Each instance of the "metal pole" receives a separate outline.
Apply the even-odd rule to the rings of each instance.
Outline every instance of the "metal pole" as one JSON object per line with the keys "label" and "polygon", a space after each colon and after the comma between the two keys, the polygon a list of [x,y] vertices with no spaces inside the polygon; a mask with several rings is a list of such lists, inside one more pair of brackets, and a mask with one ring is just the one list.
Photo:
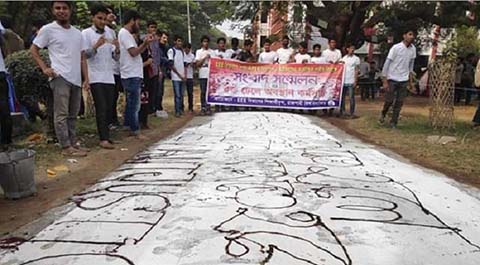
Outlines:
{"label": "metal pole", "polygon": [[190,11],[189,0],[187,0],[187,22],[188,26],[187,24],[188,30],[188,40],[190,44],[192,43],[191,36],[191,30],[190,15]]}

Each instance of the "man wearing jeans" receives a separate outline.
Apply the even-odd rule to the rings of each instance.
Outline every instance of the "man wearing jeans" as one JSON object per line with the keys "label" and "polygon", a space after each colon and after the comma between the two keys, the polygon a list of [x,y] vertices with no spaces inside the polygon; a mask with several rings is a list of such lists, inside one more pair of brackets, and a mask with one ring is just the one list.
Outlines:
{"label": "man wearing jeans", "polygon": [[[8,145],[12,143],[12,119],[10,114],[9,97],[9,89],[6,77],[6,70],[4,62],[3,54],[3,50],[0,50],[0,129],[1,127],[0,136],[1,134],[0,144],[1,146],[0,151],[3,151],[3,149],[7,149]],[[4,29],[0,22],[0,44],[1,46],[2,36]]]}
{"label": "man wearing jeans", "polygon": [[389,52],[382,71],[383,79],[383,86],[386,92],[385,95],[385,100],[379,123],[384,124],[386,115],[393,104],[393,114],[390,122],[390,126],[395,129],[397,125],[399,116],[404,100],[407,95],[407,84],[414,67],[414,61],[416,57],[416,50],[414,45],[412,44],[415,36],[413,30],[406,30],[403,34],[403,41],[393,46]]}
{"label": "man wearing jeans", "polygon": [[[82,40],[82,36],[81,32],[70,24],[70,19],[72,10],[71,6],[73,2],[65,1],[54,1],[52,4],[52,12],[55,18],[55,21],[45,26],[40,30],[31,47],[31,52],[34,59],[44,74],[48,76],[50,80],[50,86],[53,92],[54,125],[57,138],[63,149],[62,154],[69,156],[86,156],[86,149],[80,148],[76,143],[76,120],[80,107],[82,82],[81,77],[82,71],[86,76],[87,68],[84,55],[81,51]],[[51,62],[51,67],[47,66],[40,56],[39,50],[43,48],[48,48],[49,57]],[[84,77],[84,87],[88,88],[89,85],[88,76]]]}
{"label": "man wearing jeans", "polygon": [[206,98],[206,93],[208,81],[209,73],[209,59],[214,56],[214,51],[209,48],[209,41],[210,41],[209,37],[205,35],[201,37],[201,48],[196,51],[195,61],[197,66],[199,69],[199,81],[201,93],[200,92],[201,106],[201,115],[211,114],[210,106],[207,105]]}
{"label": "man wearing jeans", "polygon": [[171,74],[171,78],[173,85],[174,92],[174,96],[175,116],[179,117],[184,114],[183,93],[183,84],[186,80],[186,68],[184,67],[185,59],[184,52],[182,48],[183,44],[182,38],[179,36],[174,36],[174,47],[168,50],[167,55],[170,62]]}
{"label": "man wearing jeans", "polygon": [[115,149],[110,140],[109,124],[113,115],[113,110],[112,105],[115,89],[115,83],[112,60],[112,57],[116,57],[117,61],[119,56],[118,42],[115,41],[115,35],[110,31],[106,31],[106,19],[108,12],[107,7],[97,4],[91,8],[91,12],[93,24],[92,26],[82,31],[83,41],[83,50],[87,58],[88,71],[88,75],[90,83],[90,87],[94,102],[97,127],[100,139],[99,147],[106,149]]}
{"label": "man wearing jeans", "polygon": [[164,110],[163,106],[164,84],[165,79],[168,65],[168,59],[167,55],[168,47],[168,33],[161,30],[157,30],[156,35],[159,42],[155,41],[156,44],[158,44],[158,49],[152,50],[152,55],[154,62],[158,63],[159,72],[158,83],[158,88],[157,92],[153,98],[151,96],[151,100],[153,100],[155,109],[155,117],[168,118],[168,113]]}
{"label": "man wearing jeans", "polygon": [[139,119],[141,83],[143,78],[143,64],[141,56],[141,53],[146,50],[148,46],[154,39],[152,35],[148,34],[142,44],[138,46],[132,34],[139,34],[140,16],[135,10],[129,10],[125,12],[124,19],[125,24],[118,34],[120,49],[120,71],[122,82],[126,95],[126,104],[124,125],[129,127],[131,131],[131,135],[141,140],[147,139],[140,134]]}
{"label": "man wearing jeans", "polygon": [[351,44],[346,45],[347,54],[339,61],[344,63],[344,69],[345,73],[344,84],[342,93],[342,97],[340,109],[340,115],[342,116],[345,111],[345,102],[346,94],[348,93],[350,101],[350,117],[353,118],[355,110],[355,88],[358,82],[358,75],[360,63],[360,59],[354,54],[355,46]]}

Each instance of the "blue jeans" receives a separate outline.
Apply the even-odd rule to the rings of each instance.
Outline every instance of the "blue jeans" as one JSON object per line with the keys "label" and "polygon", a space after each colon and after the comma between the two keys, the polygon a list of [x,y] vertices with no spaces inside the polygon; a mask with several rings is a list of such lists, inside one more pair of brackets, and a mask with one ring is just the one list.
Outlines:
{"label": "blue jeans", "polygon": [[141,83],[143,79],[136,77],[134,78],[122,79],[122,84],[124,88],[126,95],[126,103],[124,125],[130,127],[131,131],[136,135],[139,131],[139,121],[140,101]]}
{"label": "blue jeans", "polygon": [[184,94],[183,87],[183,81],[174,81],[172,80],[173,85],[174,95],[175,113],[178,114],[182,113],[184,112],[183,99]]}
{"label": "blue jeans", "polygon": [[194,80],[192,79],[187,79],[186,84],[187,93],[188,99],[188,107],[189,111],[193,111],[193,94]]}
{"label": "blue jeans", "polygon": [[354,88],[353,84],[344,84],[343,88],[341,104],[340,108],[340,112],[342,115],[345,111],[345,99],[347,91],[349,93],[350,105],[350,115],[353,115],[355,111],[355,101]]}

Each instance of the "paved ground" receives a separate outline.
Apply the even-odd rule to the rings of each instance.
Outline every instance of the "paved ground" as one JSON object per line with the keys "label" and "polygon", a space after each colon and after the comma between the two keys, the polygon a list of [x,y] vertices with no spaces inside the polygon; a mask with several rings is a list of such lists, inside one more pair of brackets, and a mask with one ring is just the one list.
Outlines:
{"label": "paved ground", "polygon": [[132,159],[87,191],[73,198],[73,203],[57,214],[55,221],[28,241],[0,254],[0,264],[68,265],[73,264],[141,265],[178,264],[212,265],[221,264],[328,264],[405,265],[480,264],[480,200],[478,190],[464,187],[434,172],[424,170],[359,142],[331,128],[317,119],[293,114],[268,112],[264,113],[219,113],[212,117],[196,118],[188,127],[173,137],[159,143]]}

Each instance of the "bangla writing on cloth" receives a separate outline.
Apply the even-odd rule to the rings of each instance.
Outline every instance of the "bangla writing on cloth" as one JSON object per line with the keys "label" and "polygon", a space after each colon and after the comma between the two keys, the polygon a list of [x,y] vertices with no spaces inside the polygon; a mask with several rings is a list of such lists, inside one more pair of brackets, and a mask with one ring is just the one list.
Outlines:
{"label": "bangla writing on cloth", "polygon": [[343,64],[273,64],[247,63],[224,59],[212,58],[210,62],[210,71],[208,83],[207,102],[211,104],[220,105],[263,107],[298,109],[312,109],[335,108],[340,106],[344,66]]}

